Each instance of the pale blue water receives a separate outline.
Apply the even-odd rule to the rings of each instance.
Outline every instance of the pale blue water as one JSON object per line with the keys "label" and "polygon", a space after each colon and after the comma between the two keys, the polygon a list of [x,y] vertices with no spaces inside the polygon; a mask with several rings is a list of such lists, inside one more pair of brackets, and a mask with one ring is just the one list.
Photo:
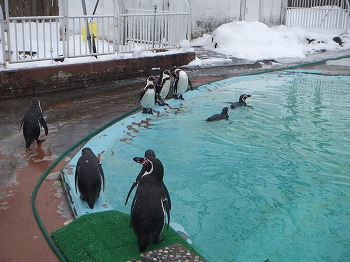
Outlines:
{"label": "pale blue water", "polygon": [[[350,164],[349,160],[350,144],[350,77],[336,77],[285,73],[233,78],[200,88],[200,92],[185,100],[179,110],[167,110],[166,114],[159,117],[154,116],[149,120],[150,126],[142,125],[126,134],[127,142],[115,141],[110,147],[111,154],[104,154],[103,163],[107,179],[106,194],[114,208],[129,213],[132,196],[127,207],[124,207],[125,196],[142,166],[131,161],[134,156],[143,156],[145,149],[152,148],[165,167],[165,181],[172,199],[171,220],[184,226],[196,249],[210,261],[272,261],[350,261]],[[230,109],[230,120],[208,123],[203,120],[215,113],[219,113],[227,101],[236,101],[241,93],[247,93],[253,96],[246,101],[255,108]],[[208,91],[214,85],[220,88]]]}

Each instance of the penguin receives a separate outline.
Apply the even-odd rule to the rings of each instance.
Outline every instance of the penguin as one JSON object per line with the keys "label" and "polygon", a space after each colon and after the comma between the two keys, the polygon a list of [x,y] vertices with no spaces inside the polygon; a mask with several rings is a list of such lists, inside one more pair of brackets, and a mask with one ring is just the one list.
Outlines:
{"label": "penguin", "polygon": [[153,81],[155,80],[155,76],[151,76],[147,78],[146,86],[144,87],[139,96],[139,101],[143,109],[142,113],[154,114],[152,110],[156,102],[156,98],[155,87]]}
{"label": "penguin", "polygon": [[224,120],[222,119],[228,120],[229,116],[228,111],[229,108],[227,107],[225,107],[221,110],[223,111],[219,114],[215,114],[210,117],[206,119],[206,121],[211,122],[215,121]]}
{"label": "penguin", "polygon": [[93,209],[95,203],[100,194],[102,185],[104,190],[105,184],[104,173],[100,162],[97,156],[93,152],[90,148],[84,148],[82,151],[82,155],[79,159],[76,166],[75,177],[75,188],[77,194],[77,187],[78,187],[80,194],[81,199],[87,202],[88,206]]}
{"label": "penguin", "polygon": [[161,99],[158,99],[157,103],[160,105],[164,105],[165,104],[164,101],[168,95],[170,89],[171,79],[171,74],[169,70],[166,70],[162,72],[155,86],[156,86],[156,94],[158,94],[159,95]]}
{"label": "penguin", "polygon": [[23,133],[25,140],[26,144],[26,148],[29,148],[33,141],[36,140],[38,144],[46,140],[44,139],[39,139],[41,127],[43,127],[45,131],[45,134],[47,137],[48,133],[48,128],[45,120],[43,116],[41,107],[40,102],[38,98],[34,97],[32,100],[32,104],[31,105],[25,114],[23,118],[20,127],[20,131],[23,125]]}
{"label": "penguin", "polygon": [[[129,191],[125,202],[125,206],[126,206],[130,195],[132,191],[138,184],[140,180],[143,176],[146,171],[145,167],[143,166],[139,174],[131,187]],[[142,165],[147,157],[156,157],[156,156],[155,152],[151,149],[147,149],[144,154],[144,158],[140,157],[134,157],[133,160],[138,163]],[[163,186],[167,197],[169,202],[169,210],[171,210],[171,201],[168,190],[164,183],[163,182]]]}
{"label": "penguin", "polygon": [[241,106],[245,106],[250,108],[254,108],[251,106],[247,105],[246,100],[249,96],[250,97],[252,96],[248,94],[243,94],[239,97],[239,101],[237,102],[231,103],[230,108],[233,109],[234,109]]}
{"label": "penguin", "polygon": [[191,91],[193,91],[193,87],[191,82],[186,72],[181,69],[176,69],[172,71],[172,73],[174,77],[173,90],[174,98],[184,100],[183,95],[186,91],[189,85]]}
{"label": "penguin", "polygon": [[[133,183],[129,191],[125,202],[125,206],[126,206],[130,195],[132,191],[138,184],[144,173],[146,172],[145,167],[142,167],[141,172],[140,170],[139,174]],[[151,149],[147,149],[144,154],[144,158],[142,158],[143,157],[134,157],[133,160],[138,163],[142,164],[144,160],[145,157],[146,158],[149,157],[156,157],[155,152]]]}
{"label": "penguin", "polygon": [[140,252],[143,252],[151,242],[158,243],[165,239],[160,236],[165,224],[167,218],[169,227],[170,215],[169,199],[164,189],[163,177],[164,173],[164,168],[160,160],[154,157],[146,157],[142,163],[145,171],[139,182],[133,201],[131,209],[131,224],[137,238]]}

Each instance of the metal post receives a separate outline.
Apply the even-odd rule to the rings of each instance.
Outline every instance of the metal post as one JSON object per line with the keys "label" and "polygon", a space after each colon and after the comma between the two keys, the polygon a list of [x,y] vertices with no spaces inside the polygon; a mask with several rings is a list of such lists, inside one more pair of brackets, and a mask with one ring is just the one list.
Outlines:
{"label": "metal post", "polygon": [[152,45],[152,49],[154,49],[155,45],[155,38],[156,22],[156,17],[157,9],[157,5],[155,5],[154,8],[154,17],[153,30],[153,34]]}
{"label": "metal post", "polygon": [[[7,32],[7,50],[5,50],[5,55],[4,60],[11,62],[11,42],[9,26],[9,5],[8,0],[5,0],[5,29]],[[4,41],[4,40],[5,39],[1,40]]]}
{"label": "metal post", "polygon": [[[91,38],[90,32],[89,28],[88,19],[87,17],[83,18],[85,19],[86,29],[86,34],[89,50],[90,53],[92,53]],[[83,10],[84,15],[87,16],[87,13],[85,0],[82,0],[82,4]]]}
{"label": "metal post", "polygon": [[3,12],[1,5],[0,6],[0,21],[1,35],[0,42],[2,49],[3,58],[2,62],[3,66],[5,64],[7,60],[6,57],[5,40],[5,33],[4,35],[5,29],[5,25],[4,21]]}

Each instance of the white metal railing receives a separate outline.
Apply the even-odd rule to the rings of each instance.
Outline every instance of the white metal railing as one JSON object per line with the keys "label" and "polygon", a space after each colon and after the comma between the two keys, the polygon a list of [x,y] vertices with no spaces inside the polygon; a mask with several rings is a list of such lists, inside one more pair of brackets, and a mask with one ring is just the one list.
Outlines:
{"label": "white metal railing", "polygon": [[92,15],[68,16],[68,3],[62,9],[63,16],[29,17],[9,17],[8,0],[5,0],[5,17],[0,16],[2,59],[0,54],[0,65],[6,62],[13,63],[47,60],[59,60],[72,57],[96,56],[121,52],[131,52],[137,48],[144,50],[170,49],[179,47],[181,41],[185,39],[190,40],[191,30],[190,10],[187,0],[183,0],[187,5],[187,10],[183,12],[159,11],[155,5],[153,10],[144,10],[130,9],[125,13],[120,13],[117,4],[114,2],[112,15]]}
{"label": "white metal railing", "polygon": [[119,30],[120,34],[118,39],[120,44],[119,49],[120,52],[127,52],[134,49],[137,46],[145,50],[164,49],[169,49],[179,47],[181,40],[185,39],[190,40],[191,33],[189,12],[182,12],[158,11],[156,5],[154,10],[128,10],[127,13],[119,15],[119,23],[118,27],[123,30]]}
{"label": "white metal railing", "polygon": [[342,33],[349,31],[349,23],[350,7],[349,0],[292,0],[287,8],[286,19],[286,26],[298,26],[307,28],[320,29],[325,29],[338,30]]}

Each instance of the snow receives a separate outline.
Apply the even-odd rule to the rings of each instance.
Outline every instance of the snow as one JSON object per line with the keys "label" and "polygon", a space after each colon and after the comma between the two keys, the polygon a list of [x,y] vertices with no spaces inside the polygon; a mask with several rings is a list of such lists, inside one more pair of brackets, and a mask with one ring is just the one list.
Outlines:
{"label": "snow", "polygon": [[[322,31],[308,30],[297,27],[287,27],[283,25],[273,27],[269,27],[260,22],[245,22],[238,21],[222,25],[213,31],[212,35],[205,35],[192,41],[192,47],[202,47],[202,48],[225,56],[254,61],[269,59],[277,61],[291,59],[303,61],[307,55],[321,52],[350,49],[350,42],[349,35],[339,35],[339,33],[334,31]],[[341,46],[332,39],[339,36],[343,43]],[[201,61],[197,60],[190,65],[201,65]],[[205,60],[203,63],[207,63]]]}

